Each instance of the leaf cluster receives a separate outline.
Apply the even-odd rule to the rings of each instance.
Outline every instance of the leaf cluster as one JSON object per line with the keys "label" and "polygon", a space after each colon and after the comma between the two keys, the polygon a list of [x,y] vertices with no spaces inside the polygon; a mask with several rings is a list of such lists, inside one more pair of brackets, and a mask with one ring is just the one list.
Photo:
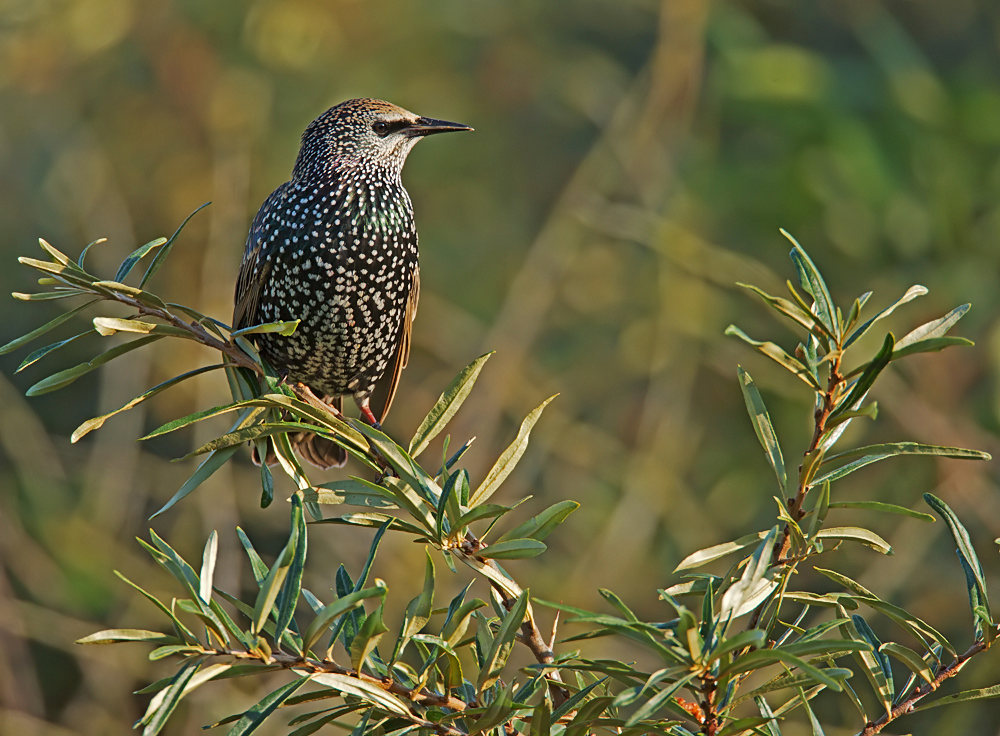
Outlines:
{"label": "leaf cluster", "polygon": [[[334,412],[303,387],[287,384],[262,360],[252,340],[257,332],[292,333],[297,323],[274,323],[240,330],[152,294],[145,288],[181,230],[171,238],[152,241],[130,254],[112,280],[101,280],[84,269],[87,247],[76,261],[41,241],[50,260],[22,259],[53,290],[15,297],[36,300],[86,296],[90,300],[0,349],[3,353],[23,346],[101,302],[114,301],[136,310],[133,318],[94,317],[90,329],[35,351],[21,364],[24,369],[74,339],[122,334],[129,338],[80,365],[60,370],[30,387],[31,396],[60,388],[112,359],[166,337],[193,340],[221,353],[221,362],[166,380],[111,413],[88,420],[73,435],[74,441],[157,393],[204,372],[224,370],[232,401],[170,421],[143,438],[158,437],[216,416],[232,416],[230,429],[189,453],[201,463],[157,514],[169,510],[250,442],[262,458],[271,453],[294,486],[287,543],[269,565],[238,529],[258,589],[251,601],[218,589],[213,582],[219,539],[214,531],[204,547],[199,571],[154,532],[142,545],[179,585],[180,594],[166,603],[126,579],[164,617],[164,631],[115,629],[88,636],[81,643],[146,642],[156,645],[149,658],[178,660],[177,672],[142,691],[155,694],[139,723],[145,735],[159,733],[186,694],[211,681],[285,670],[288,679],[247,709],[217,722],[232,734],[249,734],[283,708],[299,707],[289,726],[297,736],[336,726],[357,733],[486,733],[779,735],[793,713],[805,719],[814,734],[824,733],[811,704],[821,693],[848,699],[858,710],[859,734],[875,733],[889,722],[917,709],[999,695],[998,687],[931,699],[938,685],[991,645],[996,635],[983,570],[967,531],[947,503],[927,493],[923,498],[952,534],[972,613],[972,642],[961,650],[928,623],[815,558],[858,544],[889,555],[892,547],[873,529],[827,522],[845,507],[933,522],[935,516],[903,506],[837,497],[838,481],[874,462],[906,455],[988,460],[980,451],[902,441],[842,449],[836,446],[851,421],[878,416],[870,390],[892,361],[970,342],[947,334],[968,309],[967,304],[896,339],[889,331],[875,353],[859,356],[863,337],[901,306],[927,291],[916,285],[883,310],[866,318],[870,292],[839,308],[816,265],[794,239],[791,257],[798,281],[783,298],[746,286],[801,336],[794,349],[751,338],[734,325],[726,330],[782,366],[812,392],[813,430],[796,471],[791,469],[760,390],[742,366],[736,372],[751,422],[775,481],[775,525],[688,555],[676,568],[680,581],[659,591],[663,615],[646,621],[610,589],[600,591],[610,611],[593,612],[531,596],[500,563],[542,555],[548,537],[579,505],[565,499],[524,520],[517,502],[499,503],[498,491],[521,457],[549,398],[526,416],[513,440],[478,484],[461,464],[471,439],[450,454],[447,436],[440,461],[420,461],[469,395],[490,354],[475,359],[447,386],[405,447],[377,429]],[[309,536],[330,525],[368,527],[374,533],[365,564],[353,575],[340,564],[328,593],[304,588]],[[372,576],[381,539],[390,531],[412,539],[424,553],[424,581],[420,594],[397,608],[384,582]],[[345,479],[315,485],[292,450],[289,434],[314,432],[343,446],[361,470]],[[572,646],[599,637],[628,643],[646,652],[642,663],[590,658]],[[462,563],[470,580],[450,601],[435,601],[440,560],[456,575]],[[574,631],[562,639],[542,637],[535,606],[552,609]],[[272,503],[276,484],[267,465],[261,465],[261,506]],[[526,646],[535,663],[514,671],[509,658],[515,646]],[[139,262],[156,253],[136,287],[124,283]],[[895,640],[881,641],[870,622],[874,615],[893,630]],[[387,628],[387,605],[404,612],[398,631]],[[485,600],[469,594],[476,581],[486,586]],[[802,586],[798,572],[809,572],[813,586]]]}

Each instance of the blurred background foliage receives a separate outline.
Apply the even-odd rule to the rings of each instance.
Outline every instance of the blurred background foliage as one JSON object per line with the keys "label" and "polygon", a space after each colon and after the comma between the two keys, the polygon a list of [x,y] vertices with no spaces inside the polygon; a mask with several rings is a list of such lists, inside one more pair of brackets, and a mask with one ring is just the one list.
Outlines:
{"label": "blurred background foliage", "polygon": [[[533,510],[569,497],[584,505],[552,538],[544,562],[513,563],[513,573],[537,595],[600,609],[598,586],[611,587],[645,615],[658,616],[655,588],[672,583],[671,569],[689,552],[772,524],[774,492],[734,377],[740,361],[762,387],[789,459],[809,442],[808,392],[722,332],[734,320],[754,336],[794,343],[734,281],[753,282],[776,294],[791,272],[782,225],[812,253],[842,305],[870,288],[876,310],[919,282],[931,293],[891,318],[897,336],[967,300],[975,306],[958,330],[978,347],[914,358],[881,379],[879,421],[852,428],[856,440],[914,440],[998,451],[1000,358],[1000,7],[989,0],[822,2],[655,0],[360,2],[348,0],[0,0],[0,293],[31,290],[31,273],[14,265],[40,235],[71,255],[100,236],[89,263],[107,275],[137,245],[170,232],[199,204],[214,202],[191,223],[151,287],[159,294],[227,320],[247,224],[266,195],[288,177],[304,125],[333,103],[355,96],[383,97],[419,113],[472,124],[477,133],[420,145],[405,171],[422,238],[422,296],[412,357],[386,430],[404,441],[451,377],[478,353],[498,350],[452,428],[456,441],[479,435],[469,457],[475,483],[510,439],[526,410],[558,391],[502,501],[534,493]],[[131,355],[68,390],[26,401],[23,389],[58,367],[91,357],[101,337],[77,340],[40,364],[14,375],[22,354],[0,358],[0,734],[119,734],[146,706],[130,692],[171,670],[139,648],[77,648],[72,641],[99,628],[155,621],[151,608],[111,574],[113,567],[168,598],[170,589],[133,539],[194,466],[167,462],[189,450],[201,434],[139,445],[142,430],[229,398],[221,378],[186,383],[71,446],[67,436],[81,422],[215,356],[187,343]],[[854,551],[842,570],[962,641],[969,640],[964,584],[944,526],[885,516],[876,528],[903,554]],[[211,528],[220,530],[219,587],[235,591],[247,577],[233,529],[242,524],[265,556],[276,554],[288,528],[284,508],[260,511],[258,475],[244,455],[153,526],[185,555],[195,558]],[[926,490],[944,498],[968,524],[995,586],[1000,507],[995,469],[952,461],[901,460],[867,469],[834,489],[836,500],[882,499],[914,507]],[[255,701],[249,683],[200,690],[167,731],[184,734]],[[989,700],[979,706],[930,711],[900,725],[916,733],[997,733],[1000,715]],[[329,555],[330,570],[311,570],[313,589],[328,590],[336,562],[362,560],[370,537],[363,529],[311,533],[312,560]],[[376,571],[403,602],[420,587],[424,559],[409,545],[387,545]],[[57,307],[4,300],[0,345],[54,315]],[[987,654],[949,689],[975,687],[1000,680],[1000,662]],[[831,722],[852,723],[857,714],[820,709]]]}

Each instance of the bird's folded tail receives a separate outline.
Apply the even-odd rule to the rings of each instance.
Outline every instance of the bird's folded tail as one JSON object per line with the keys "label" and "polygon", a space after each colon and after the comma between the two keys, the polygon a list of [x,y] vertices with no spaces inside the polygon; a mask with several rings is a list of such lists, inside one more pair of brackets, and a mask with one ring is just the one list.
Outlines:
{"label": "bird's folded tail", "polygon": [[[347,451],[341,446],[329,439],[307,432],[298,432],[287,435],[293,448],[303,460],[321,469],[328,469],[345,465],[347,458]],[[266,457],[264,461],[267,465],[272,465],[278,462],[272,443],[268,443]],[[255,465],[261,465],[261,459],[255,445],[252,451],[252,459]]]}
{"label": "bird's folded tail", "polygon": [[[302,459],[321,469],[326,469],[345,466],[347,458],[347,450],[333,441],[310,432],[294,432],[287,435],[293,450],[297,452]],[[277,457],[272,443],[267,441],[267,455],[264,461],[268,466],[277,462]],[[342,397],[327,397],[323,400],[328,403],[338,412],[342,412]],[[262,465],[256,445],[252,443],[252,459],[255,465]]]}

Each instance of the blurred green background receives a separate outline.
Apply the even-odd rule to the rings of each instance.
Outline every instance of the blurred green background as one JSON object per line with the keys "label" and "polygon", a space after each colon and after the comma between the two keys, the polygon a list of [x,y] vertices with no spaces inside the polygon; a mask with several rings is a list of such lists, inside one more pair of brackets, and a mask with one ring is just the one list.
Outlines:
{"label": "blurred green background", "polygon": [[[169,233],[199,204],[214,202],[191,222],[151,289],[228,321],[234,281],[249,221],[266,195],[288,177],[304,125],[332,104],[353,96],[380,96],[421,114],[469,123],[476,133],[432,140],[414,151],[404,175],[415,206],[422,250],[422,296],[412,357],[386,430],[404,442],[450,378],[481,352],[497,350],[451,430],[456,441],[479,436],[468,457],[474,483],[487,470],[527,411],[557,391],[501,501],[532,493],[531,512],[567,497],[584,504],[550,540],[546,557],[509,566],[535,594],[585,607],[602,607],[597,587],[609,586],[649,617],[668,617],[655,596],[686,553],[771,525],[774,489],[734,379],[739,361],[763,389],[791,464],[810,439],[810,399],[804,387],[722,332],[730,322],[792,348],[797,340],[734,283],[743,280],[777,293],[792,272],[780,226],[794,234],[817,261],[841,305],[870,289],[877,310],[919,282],[931,291],[886,322],[898,336],[966,301],[975,306],[956,331],[978,346],[912,359],[881,378],[879,422],[852,429],[851,443],[909,439],[998,451],[1000,339],[1000,6],[990,0],[826,2],[647,0],[377,2],[306,0],[0,0],[0,293],[32,290],[34,273],[15,264],[41,236],[72,255],[99,236],[89,264],[107,276],[136,245]],[[170,462],[213,430],[138,445],[135,437],[171,418],[228,400],[222,379],[188,382],[71,446],[67,437],[82,420],[119,406],[158,381],[214,359],[188,343],[131,355],[61,392],[25,400],[23,390],[50,372],[94,355],[102,337],[77,341],[15,376],[24,352],[0,357],[0,734],[122,734],[146,705],[130,692],[171,671],[169,663],[148,663],[144,646],[81,648],[71,642],[102,627],[159,625],[151,607],[111,574],[115,568],[167,599],[176,592],[133,540],[195,466]],[[961,651],[972,635],[962,575],[944,526],[885,516],[871,522],[901,553],[886,559],[864,548],[844,552],[841,569],[953,636]],[[279,550],[288,525],[284,503],[259,510],[259,480],[246,454],[152,526],[192,560],[212,528],[221,532],[219,587],[237,592],[249,580],[233,527],[243,525],[267,560]],[[988,464],[898,460],[853,475],[834,488],[837,500],[883,499],[917,508],[926,490],[943,497],[967,523],[994,585],[1000,518],[996,473]],[[309,587],[323,594],[340,559],[357,572],[371,534],[325,527],[311,533]],[[203,687],[167,730],[184,734],[253,703],[261,682]],[[895,733],[998,733],[1000,717],[993,700],[980,705],[928,712],[901,722]],[[423,560],[410,543],[388,543],[376,565],[399,609],[421,585]],[[57,307],[3,299],[0,345],[55,315]],[[954,691],[1000,681],[1000,661],[988,654],[972,663]],[[857,713],[832,699],[819,707],[831,734],[855,732]],[[883,637],[903,636],[871,616]]]}

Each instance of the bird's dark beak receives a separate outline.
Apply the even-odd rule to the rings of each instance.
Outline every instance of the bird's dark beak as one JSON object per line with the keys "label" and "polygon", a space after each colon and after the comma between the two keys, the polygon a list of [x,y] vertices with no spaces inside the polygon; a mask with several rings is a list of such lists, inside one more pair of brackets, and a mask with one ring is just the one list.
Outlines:
{"label": "bird's dark beak", "polygon": [[473,131],[471,127],[463,124],[424,117],[420,117],[411,125],[406,128],[407,135],[414,137],[421,137],[438,133],[458,131]]}

